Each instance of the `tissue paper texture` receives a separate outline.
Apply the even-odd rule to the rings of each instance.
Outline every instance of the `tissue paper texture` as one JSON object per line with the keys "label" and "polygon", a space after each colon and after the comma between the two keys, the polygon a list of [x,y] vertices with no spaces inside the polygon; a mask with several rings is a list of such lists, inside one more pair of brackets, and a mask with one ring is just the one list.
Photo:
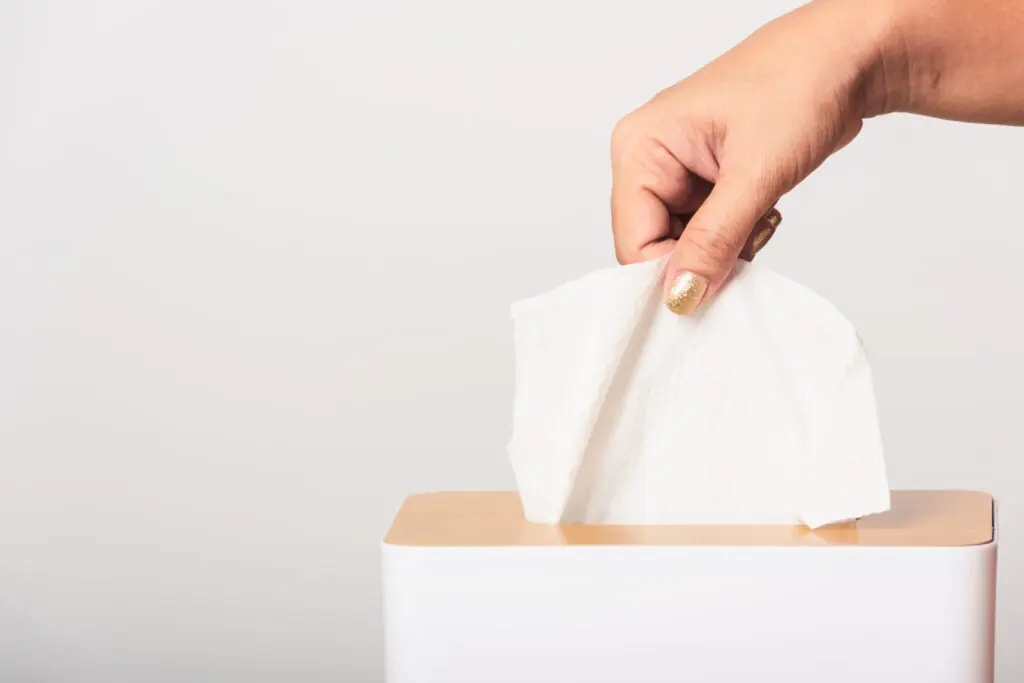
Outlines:
{"label": "tissue paper texture", "polygon": [[664,259],[597,272],[512,306],[516,361],[516,389],[510,455],[527,519],[542,523],[644,524],[804,524],[812,528],[888,510],[889,496],[869,364],[854,328],[831,304],[807,289],[763,267],[740,262],[729,283],[693,317],[676,316],[661,304]]}

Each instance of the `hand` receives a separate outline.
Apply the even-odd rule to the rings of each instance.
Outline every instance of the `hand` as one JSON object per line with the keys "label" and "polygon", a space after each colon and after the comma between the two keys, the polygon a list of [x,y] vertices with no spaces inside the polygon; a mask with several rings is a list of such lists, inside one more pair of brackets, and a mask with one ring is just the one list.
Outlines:
{"label": "hand", "polygon": [[763,27],[744,42],[683,81],[662,92],[617,124],[612,141],[612,214],[617,256],[621,264],[647,260],[671,253],[665,281],[666,306],[679,314],[690,314],[722,286],[742,252],[751,257],[768,239],[781,217],[773,208],[778,199],[857,135],[875,94],[872,80],[883,49],[886,19],[868,10],[886,3],[851,0],[817,0]]}

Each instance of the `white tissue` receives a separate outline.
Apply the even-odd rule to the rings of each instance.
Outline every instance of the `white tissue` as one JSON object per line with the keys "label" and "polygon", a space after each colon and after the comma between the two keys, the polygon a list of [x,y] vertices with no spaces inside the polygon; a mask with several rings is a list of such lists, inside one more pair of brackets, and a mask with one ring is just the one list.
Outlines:
{"label": "white tissue", "polygon": [[527,518],[538,523],[644,524],[804,524],[811,528],[885,511],[890,505],[870,369],[860,339],[849,322],[829,303],[811,291],[763,267],[741,262],[725,287],[693,317],[676,316],[662,305],[663,260],[598,271],[540,296],[512,304],[517,372],[510,456]]}

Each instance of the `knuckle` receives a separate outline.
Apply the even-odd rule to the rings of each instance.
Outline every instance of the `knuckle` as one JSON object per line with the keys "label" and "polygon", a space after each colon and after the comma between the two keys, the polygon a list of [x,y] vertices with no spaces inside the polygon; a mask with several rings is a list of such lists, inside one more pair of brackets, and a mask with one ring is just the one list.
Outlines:
{"label": "knuckle", "polygon": [[688,187],[690,176],[686,169],[671,152],[661,143],[651,140],[641,152],[637,160],[640,171],[646,185],[662,189],[664,194],[671,194],[684,194]]}
{"label": "knuckle", "polygon": [[613,160],[621,158],[626,151],[631,147],[638,134],[638,132],[642,127],[640,120],[640,115],[638,111],[634,111],[621,118],[614,126],[611,135],[611,149]]}
{"label": "knuckle", "polygon": [[765,160],[759,160],[758,162],[745,167],[729,170],[730,181],[737,186],[744,188],[745,192],[753,196],[766,197],[770,196],[777,197],[796,184],[798,179],[795,175],[796,171],[788,165],[771,164]]}
{"label": "knuckle", "polygon": [[614,126],[611,133],[611,141],[614,149],[626,141],[632,132],[633,122],[635,115],[631,113],[618,120]]}
{"label": "knuckle", "polygon": [[685,230],[683,236],[692,252],[703,262],[713,266],[719,266],[724,265],[732,261],[743,247],[743,240],[738,236],[712,229],[706,226],[697,224],[689,224]]}

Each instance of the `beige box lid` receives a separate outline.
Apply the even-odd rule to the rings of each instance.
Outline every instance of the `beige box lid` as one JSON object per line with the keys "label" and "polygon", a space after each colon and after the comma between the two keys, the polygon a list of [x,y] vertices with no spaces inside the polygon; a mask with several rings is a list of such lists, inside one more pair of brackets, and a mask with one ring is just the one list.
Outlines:
{"label": "beige box lid", "polygon": [[385,545],[427,547],[630,545],[635,546],[875,546],[942,547],[966,546],[990,543],[994,537],[993,499],[989,494],[973,491],[892,491],[890,511],[853,522],[827,526],[813,531],[802,526],[754,525],[680,525],[636,526],[614,525],[544,525],[526,522],[518,493],[510,491],[486,492],[440,492],[411,495],[404,502],[384,540]]}

